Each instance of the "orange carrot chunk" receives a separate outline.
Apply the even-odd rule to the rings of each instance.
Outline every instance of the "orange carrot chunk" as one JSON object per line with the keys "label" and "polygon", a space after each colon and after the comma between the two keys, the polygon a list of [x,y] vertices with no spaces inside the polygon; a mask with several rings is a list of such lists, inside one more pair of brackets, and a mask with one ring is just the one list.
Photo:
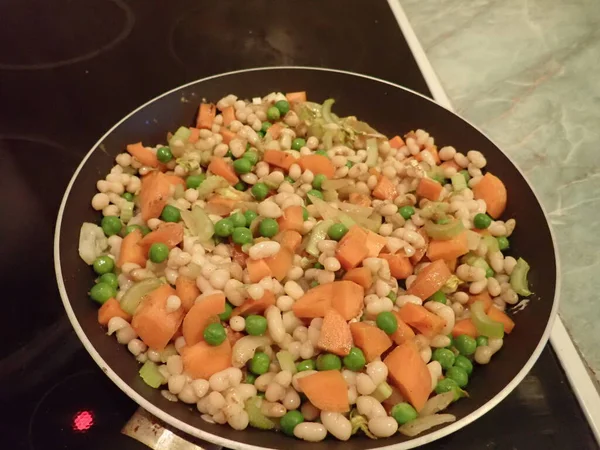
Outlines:
{"label": "orange carrot chunk", "polygon": [[240,181],[234,170],[232,166],[226,162],[222,157],[213,157],[207,169],[214,174],[222,177],[226,180],[231,184],[236,184]]}
{"label": "orange carrot chunk", "polygon": [[379,199],[384,200],[393,200],[397,195],[396,187],[395,186],[390,179],[382,175],[380,175],[377,183],[375,187],[372,192],[373,196]]}
{"label": "orange carrot chunk", "polygon": [[515,322],[504,312],[493,306],[487,311],[488,317],[494,321],[502,323],[504,326],[504,330],[507,334],[511,333],[515,326]]}
{"label": "orange carrot chunk", "polygon": [[466,318],[468,319],[463,319],[455,322],[455,325],[452,331],[453,338],[464,334],[469,336],[473,338],[477,338],[479,334],[475,326],[470,319]]}
{"label": "orange carrot chunk", "polygon": [[415,156],[415,160],[419,161],[419,162],[423,160],[423,156],[422,153],[424,152],[428,152],[432,157],[436,164],[437,165],[441,163],[438,152],[437,147],[436,148],[435,146],[430,148],[424,149],[416,155]]}
{"label": "orange carrot chunk", "polygon": [[176,281],[176,287],[175,287],[177,295],[180,298],[182,306],[185,312],[187,312],[191,309],[194,304],[195,300],[201,293],[194,279],[180,275],[179,275]]}
{"label": "orange carrot chunk", "polygon": [[417,187],[416,193],[418,197],[423,197],[428,199],[432,201],[436,201],[438,200],[443,189],[441,184],[431,179],[422,177]]}
{"label": "orange carrot chunk", "polygon": [[228,145],[236,136],[236,133],[235,133],[230,130],[226,128],[221,128],[219,132],[223,138],[223,143]]}
{"label": "orange carrot chunk", "polygon": [[347,280],[331,282],[333,294],[331,298],[331,307],[337,310],[346,321],[359,317],[362,313],[364,302],[364,288],[358,284]]}
{"label": "orange carrot chunk", "polygon": [[155,168],[159,167],[160,163],[156,155],[149,149],[143,146],[141,142],[127,145],[127,152],[137,159],[142,165]]}
{"label": "orange carrot chunk", "polygon": [[104,326],[107,326],[109,321],[114,317],[120,317],[127,321],[131,321],[131,315],[122,310],[118,301],[114,298],[110,298],[99,308],[98,313],[98,323]]}
{"label": "orange carrot chunk", "polygon": [[222,112],[223,120],[223,125],[227,127],[228,126],[236,119],[234,106],[230,106],[225,108]]}
{"label": "orange carrot chunk", "polygon": [[182,308],[172,312],[167,312],[167,300],[169,296],[176,295],[176,291],[168,284],[164,284],[145,296],[133,317],[131,324],[133,328],[143,342],[151,348],[159,351],[163,350],[173,337],[182,323],[184,312]]}
{"label": "orange carrot chunk", "polygon": [[389,141],[390,147],[397,149],[399,149],[406,145],[404,141],[400,136],[396,135],[391,139]]}
{"label": "orange carrot chunk", "polygon": [[388,254],[380,254],[379,257],[388,261],[389,266],[391,275],[397,279],[405,279],[412,275],[413,267],[408,257],[401,254],[396,254],[392,255]]}
{"label": "orange carrot chunk", "polygon": [[167,203],[168,198],[170,195],[171,184],[166,175],[160,172],[154,171],[142,178],[139,199],[142,218],[145,222],[152,218],[158,218],[161,214],[164,207]]}
{"label": "orange carrot chunk", "polygon": [[309,170],[315,175],[320,174],[324,175],[329,179],[333,179],[335,172],[335,168],[333,164],[330,159],[323,155],[315,154],[305,155],[299,158],[298,163],[303,171]]}
{"label": "orange carrot chunk", "polygon": [[424,300],[428,298],[441,288],[451,276],[452,274],[443,260],[438,260],[433,262],[421,270],[417,275],[416,279],[407,291],[408,294],[417,296]]}
{"label": "orange carrot chunk", "polygon": [[334,370],[322,371],[297,379],[302,391],[313,405],[317,408],[324,411],[345,413],[351,409],[348,401],[348,387],[346,382],[340,371]]}
{"label": "orange carrot chunk", "polygon": [[178,176],[174,175],[166,175],[165,174],[166,178],[171,185],[182,185],[184,188],[186,185],[186,183],[184,179]]}
{"label": "orange carrot chunk", "polygon": [[392,312],[396,318],[398,326],[395,332],[390,335],[390,338],[398,345],[400,345],[407,341],[411,340],[415,335],[413,329],[403,321],[398,311],[392,311]]}
{"label": "orange carrot chunk", "polygon": [[278,281],[282,281],[285,277],[293,264],[294,254],[290,249],[285,247],[281,247],[278,253],[270,257],[263,259],[269,268],[273,277],[277,279]]}
{"label": "orange carrot chunk", "polygon": [[325,314],[323,321],[322,326],[317,345],[320,349],[340,356],[344,356],[348,355],[352,346],[352,336],[348,324],[342,315],[331,307]]}
{"label": "orange carrot chunk", "polygon": [[426,254],[427,248],[428,245],[430,240],[429,237],[425,231],[424,228],[420,228],[417,232],[418,233],[422,236],[425,242],[425,247],[421,248],[415,249],[415,253],[410,258],[410,262],[414,265],[418,264]]}
{"label": "orange carrot chunk", "polygon": [[354,192],[353,192],[349,194],[349,201],[350,203],[362,206],[369,207],[371,206],[371,199],[367,195]]}
{"label": "orange carrot chunk", "polygon": [[286,99],[291,103],[297,103],[306,102],[307,100],[307,96],[305,91],[298,91],[300,92],[295,92],[287,93],[286,95]]}
{"label": "orange carrot chunk", "polygon": [[211,129],[213,124],[214,119],[216,115],[216,106],[213,104],[206,104],[204,103],[200,105],[197,121],[196,127],[200,129]]}
{"label": "orange carrot chunk", "polygon": [[291,167],[290,166],[296,162],[296,158],[289,153],[279,150],[266,150],[263,155],[263,160],[273,166],[287,170]]}
{"label": "orange carrot chunk", "polygon": [[170,249],[171,249],[180,244],[183,240],[184,228],[182,223],[165,222],[159,225],[157,229],[149,233],[143,237],[139,244],[139,245],[144,251],[146,255],[153,243],[164,243]]}
{"label": "orange carrot chunk", "polygon": [[349,270],[342,279],[352,281],[363,287],[365,289],[369,289],[373,283],[373,278],[370,269],[364,267],[360,267]]}
{"label": "orange carrot chunk", "polygon": [[463,231],[462,233],[448,240],[431,240],[426,253],[428,258],[432,261],[440,259],[449,260],[455,259],[469,252],[467,241],[467,232]]}
{"label": "orange carrot chunk", "polygon": [[232,313],[232,316],[244,315],[259,314],[263,314],[269,306],[275,305],[276,301],[275,297],[272,291],[266,290],[265,289],[264,296],[257,300],[250,298],[246,299],[243,304],[235,308]]}
{"label": "orange carrot chunk", "polygon": [[336,256],[345,270],[349,270],[358,266],[367,256],[369,251],[366,244],[367,238],[367,234],[359,225],[353,225],[340,241],[336,250]]}
{"label": "orange carrot chunk", "polygon": [[298,248],[301,243],[302,239],[301,234],[297,231],[289,229],[281,230],[277,235],[273,237],[273,240],[279,242],[281,246],[290,249],[293,253]]}
{"label": "orange carrot chunk", "polygon": [[482,292],[482,293],[474,295],[469,295],[469,300],[467,301],[467,305],[471,305],[477,301],[481,301],[483,303],[484,311],[487,313],[493,305],[493,302],[491,297],[487,290]]}
{"label": "orange carrot chunk", "polygon": [[474,199],[482,199],[486,202],[488,214],[495,219],[499,218],[505,210],[507,202],[507,191],[505,186],[499,178],[488,172],[483,177],[473,188]]}
{"label": "orange carrot chunk", "polygon": [[355,346],[359,347],[363,352],[367,361],[370,362],[377,358],[393,345],[389,336],[383,331],[377,327],[363,322],[355,322],[350,324],[350,329]]}
{"label": "orange carrot chunk", "polygon": [[271,277],[272,275],[270,267],[267,264],[264,259],[253,260],[249,258],[246,260],[246,264],[250,280],[253,283],[257,283],[261,280],[266,277]]}
{"label": "orange carrot chunk", "polygon": [[226,216],[230,214],[237,205],[237,201],[233,199],[227,198],[221,195],[213,195],[207,200],[205,208],[206,212],[210,214],[214,214],[222,216]]}
{"label": "orange carrot chunk", "polygon": [[192,345],[204,340],[203,334],[206,327],[211,323],[219,321],[218,314],[225,312],[225,296],[221,293],[215,293],[200,299],[194,304],[185,316],[183,322],[182,331],[187,345]]}
{"label": "orange carrot chunk", "polygon": [[203,341],[197,343],[191,346],[187,345],[181,349],[181,352],[184,371],[193,378],[209,379],[214,374],[231,367],[232,349],[230,340],[226,339],[223,343],[217,346],[213,346]]}
{"label": "orange carrot chunk", "polygon": [[324,317],[325,313],[331,306],[331,300],[333,293],[334,283],[326,283],[310,289],[292,305],[292,309],[297,318],[313,318]]}
{"label": "orange carrot chunk", "polygon": [[282,131],[285,127],[284,126],[281,122],[277,122],[269,127],[267,131],[267,135],[268,134],[274,139],[279,139],[280,136]]}
{"label": "orange carrot chunk", "polygon": [[445,321],[435,314],[432,313],[422,306],[411,303],[406,303],[399,311],[400,318],[408,325],[418,330],[422,334],[428,337],[432,337],[440,333],[440,331],[445,327]]}
{"label": "orange carrot chunk", "polygon": [[147,253],[139,244],[142,240],[142,233],[139,229],[135,229],[125,236],[122,241],[118,260],[116,265],[119,269],[126,263],[133,263],[137,264],[141,267],[146,267],[146,257]]}
{"label": "orange carrot chunk", "polygon": [[303,216],[303,207],[296,205],[294,206],[289,206],[283,210],[283,215],[277,219],[280,231],[293,230],[299,233],[303,233],[303,225],[304,221]]}
{"label": "orange carrot chunk", "polygon": [[374,231],[367,230],[367,237],[366,244],[368,251],[367,257],[377,257],[386,244],[386,238],[378,234],[373,232]]}
{"label": "orange carrot chunk", "polygon": [[405,342],[394,349],[384,360],[384,362],[388,368],[389,374],[397,388],[405,399],[412,404],[417,411],[421,410],[425,404],[431,392],[431,377],[425,363],[420,356],[419,350],[415,342],[411,340]]}

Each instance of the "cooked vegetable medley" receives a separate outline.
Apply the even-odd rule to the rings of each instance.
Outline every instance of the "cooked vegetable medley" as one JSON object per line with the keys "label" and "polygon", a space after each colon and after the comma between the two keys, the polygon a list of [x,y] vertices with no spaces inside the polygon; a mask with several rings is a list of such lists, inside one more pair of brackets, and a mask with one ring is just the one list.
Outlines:
{"label": "cooked vegetable medley", "polygon": [[84,223],[81,229],[79,254],[98,276],[89,297],[101,305],[97,320],[141,362],[140,376],[150,386],[160,389],[167,400],[195,404],[205,420],[239,429],[250,427],[276,430],[306,441],[320,441],[329,434],[342,441],[361,431],[371,438],[386,438],[398,432],[411,436],[456,419],[452,414],[438,414],[467,395],[469,379],[477,375],[477,365],[488,364],[516,325],[505,309],[529,294],[527,261],[504,255],[516,220],[501,220],[508,196],[503,182],[486,169],[486,157],[473,149],[464,154],[449,145],[438,149],[429,133],[419,130],[389,139],[355,117],[340,118],[332,111],[333,99],[320,104],[307,101],[304,91],[284,95],[278,92],[246,102],[231,94],[214,104],[201,103],[195,128],[181,127],[155,148],[136,143],[127,146],[106,178],[99,181],[91,206],[104,215],[98,224]]}

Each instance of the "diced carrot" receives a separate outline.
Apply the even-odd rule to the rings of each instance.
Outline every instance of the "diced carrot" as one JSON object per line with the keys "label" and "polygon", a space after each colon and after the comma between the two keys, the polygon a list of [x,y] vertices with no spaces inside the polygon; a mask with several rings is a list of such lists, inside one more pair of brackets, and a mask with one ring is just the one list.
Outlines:
{"label": "diced carrot", "polygon": [[415,249],[415,253],[410,257],[410,261],[413,265],[413,266],[418,264],[426,254],[427,248],[430,240],[429,237],[423,228],[419,228],[417,231],[423,238],[425,242],[425,247]]}
{"label": "diced carrot", "polygon": [[398,345],[400,345],[407,341],[412,339],[415,335],[413,329],[403,321],[398,311],[392,311],[392,312],[396,318],[398,327],[395,332],[390,335],[390,338]]}
{"label": "diced carrot", "polygon": [[373,278],[370,269],[363,267],[360,267],[349,270],[342,279],[352,281],[356,283],[366,289],[368,289],[372,286],[373,282]]}
{"label": "diced carrot", "polygon": [[257,283],[261,280],[266,277],[271,277],[272,273],[270,268],[264,259],[254,260],[249,258],[245,260],[250,280],[253,283]]}
{"label": "diced carrot", "polygon": [[507,202],[507,191],[505,185],[499,178],[488,172],[483,177],[472,189],[475,199],[482,199],[486,202],[488,214],[495,219],[499,218],[505,210]]}
{"label": "diced carrot", "polygon": [[268,163],[273,166],[287,170],[291,167],[290,166],[296,162],[296,158],[294,156],[287,152],[279,150],[266,150],[263,155],[263,161]]}
{"label": "diced carrot", "polygon": [[467,335],[475,339],[479,334],[475,326],[472,322],[471,319],[467,318],[468,319],[464,319],[456,321],[454,327],[452,331],[452,337],[456,337],[460,335]]}
{"label": "diced carrot", "polygon": [[142,239],[142,233],[140,229],[135,229],[125,236],[122,240],[118,259],[116,264],[119,269],[126,263],[133,263],[137,264],[141,267],[146,267],[147,253],[139,244]]}
{"label": "diced carrot", "polygon": [[251,298],[246,299],[243,304],[235,308],[232,313],[232,316],[244,315],[259,314],[263,314],[268,307],[274,305],[276,301],[275,297],[272,291],[265,290],[264,294],[259,300],[254,300]]}
{"label": "diced carrot", "polygon": [[418,197],[423,197],[428,199],[432,201],[436,201],[438,200],[443,189],[442,185],[436,181],[428,178],[421,178],[421,179],[417,187],[416,193]]}
{"label": "diced carrot", "polygon": [[213,124],[214,119],[216,115],[216,107],[214,104],[210,104],[202,103],[199,108],[199,110],[196,127],[200,129],[211,129]]}
{"label": "diced carrot", "polygon": [[363,322],[355,322],[350,324],[350,328],[354,343],[354,345],[362,350],[367,361],[370,362],[381,356],[384,352],[392,346],[392,341],[386,333],[377,327]]}
{"label": "diced carrot", "polygon": [[332,286],[333,293],[331,299],[331,307],[338,311],[345,320],[348,321],[361,315],[363,310],[365,289],[358,284],[348,280],[343,280],[330,283]]}
{"label": "diced carrot", "polygon": [[419,162],[423,160],[423,157],[422,152],[428,152],[433,158],[436,164],[440,164],[441,160],[440,160],[437,148],[436,146],[429,148],[423,150],[416,155],[415,156],[415,160],[419,161]]}
{"label": "diced carrot", "polygon": [[377,257],[386,244],[386,238],[372,231],[367,230],[367,237],[366,244],[368,251],[367,257]]}
{"label": "diced carrot", "polygon": [[437,260],[423,268],[417,275],[416,279],[407,291],[408,294],[417,296],[424,300],[428,298],[441,288],[452,275],[448,268],[443,260]]}
{"label": "diced carrot", "polygon": [[349,326],[345,319],[335,309],[331,308],[326,313],[324,317],[317,345],[322,350],[341,356],[345,356],[349,354],[353,342]]}
{"label": "diced carrot", "polygon": [[388,254],[380,254],[379,257],[383,259],[387,260],[390,268],[390,272],[393,277],[397,279],[405,279],[412,275],[413,271],[413,267],[408,257],[407,257],[402,254],[396,254],[392,255]]}
{"label": "diced carrot", "polygon": [[206,203],[205,209],[208,214],[213,214],[221,216],[228,216],[236,207],[238,203],[236,200],[224,197],[224,196],[216,194],[211,196]]}
{"label": "diced carrot", "polygon": [[158,167],[160,163],[156,155],[149,149],[143,146],[141,142],[127,145],[127,152],[137,159],[143,166],[154,167],[154,168]]}
{"label": "diced carrot", "polygon": [[186,187],[186,183],[184,179],[176,175],[166,175],[165,174],[166,178],[171,185],[181,185],[185,188]]}
{"label": "diced carrot", "polygon": [[381,176],[381,173],[379,169],[375,167],[370,167],[368,171],[369,174],[374,175],[377,177]]}
{"label": "diced carrot", "polygon": [[420,355],[419,349],[414,341],[409,340],[395,348],[384,360],[389,372],[390,377],[405,399],[419,412],[426,403],[431,392],[431,376],[427,367]]}
{"label": "diced carrot", "polygon": [[302,206],[295,205],[287,207],[283,211],[283,215],[277,219],[280,231],[293,230],[299,233],[303,233],[303,225],[304,221],[303,214],[303,210]]}
{"label": "diced carrot", "polygon": [[157,229],[149,233],[138,243],[146,255],[153,243],[163,243],[170,249],[172,249],[183,241],[184,229],[182,222],[175,223],[173,222],[166,222],[159,225]]}
{"label": "diced carrot", "polygon": [[430,241],[427,252],[427,257],[432,261],[440,259],[448,260],[455,259],[469,252],[467,241],[467,232],[464,231],[448,240],[436,240],[434,239]]}
{"label": "diced carrot", "polygon": [[406,303],[399,311],[400,318],[408,325],[418,330],[422,334],[428,337],[432,337],[440,333],[440,331],[444,328],[445,324],[444,320],[435,314],[432,313],[422,306],[411,303]]}
{"label": "diced carrot", "polygon": [[313,318],[324,317],[327,310],[331,307],[331,303],[333,292],[334,283],[326,283],[310,289],[292,305],[292,309],[297,318]]}
{"label": "diced carrot", "polygon": [[335,168],[333,164],[330,159],[323,155],[315,154],[305,155],[299,158],[298,163],[303,171],[309,170],[315,175],[320,174],[324,175],[329,179],[333,179],[335,172]]}
{"label": "diced carrot", "polygon": [[371,200],[368,195],[357,193],[358,192],[353,192],[349,194],[349,202],[353,204],[368,207],[372,206],[371,205]]}
{"label": "diced carrot", "polygon": [[236,119],[234,106],[229,106],[222,110],[223,121],[223,125],[227,127],[228,126]]}
{"label": "diced carrot", "polygon": [[277,122],[269,127],[267,131],[267,135],[268,134],[274,139],[279,139],[280,136],[282,131],[285,127],[284,126],[281,122]]}
{"label": "diced carrot", "polygon": [[207,169],[214,174],[222,177],[226,180],[231,184],[234,185],[238,183],[239,179],[235,172],[233,168],[224,158],[218,157],[213,156],[213,157]]}
{"label": "diced carrot", "polygon": [[281,230],[277,235],[273,237],[273,240],[279,242],[281,246],[290,249],[293,253],[298,248],[301,243],[302,239],[301,234],[297,231],[290,229]]}
{"label": "diced carrot", "polygon": [[247,254],[243,252],[240,245],[235,244],[231,246],[232,256],[232,261],[238,264],[244,269],[247,265],[248,258],[249,258]]}
{"label": "diced carrot", "polygon": [[457,172],[463,169],[453,160],[448,160],[450,161],[445,161],[439,165],[443,169],[452,168],[456,170]]}
{"label": "diced carrot", "polygon": [[343,237],[340,241],[336,250],[336,256],[345,270],[349,270],[356,267],[367,257],[369,250],[366,245],[367,237],[366,231],[357,225],[353,225],[350,229]]}
{"label": "diced carrot", "polygon": [[193,144],[197,142],[199,140],[200,136],[200,130],[197,128],[191,127],[189,128],[190,132],[190,135],[188,139],[188,142]]}
{"label": "diced carrot", "polygon": [[151,348],[159,351],[163,350],[173,337],[179,328],[182,322],[184,314],[183,307],[171,312],[167,312],[167,300],[169,296],[176,295],[176,291],[169,284],[164,284],[159,287],[145,296],[133,317],[131,324],[133,328],[143,342]]}
{"label": "diced carrot", "polygon": [[118,301],[114,298],[110,298],[99,308],[98,313],[98,323],[104,326],[107,326],[109,321],[114,317],[121,317],[127,321],[131,321],[131,315],[122,310]]}
{"label": "diced carrot", "polygon": [[348,399],[348,387],[346,382],[340,371],[336,370],[327,370],[318,372],[298,379],[298,383],[302,391],[313,405],[317,408],[324,411],[344,413],[349,411],[350,407]]}
{"label": "diced carrot", "polygon": [[406,145],[403,139],[398,135],[395,136],[389,140],[390,147],[397,149],[399,149]]}
{"label": "diced carrot", "polygon": [[291,103],[297,103],[306,102],[307,100],[306,92],[304,91],[298,91],[300,92],[295,92],[287,93],[286,95],[286,99]]}
{"label": "diced carrot", "polygon": [[285,247],[281,247],[277,254],[270,257],[264,259],[265,262],[269,267],[273,277],[279,281],[283,280],[292,266],[294,257],[294,252],[289,249]]}
{"label": "diced carrot", "polygon": [[493,306],[487,311],[488,317],[494,321],[502,323],[504,326],[504,330],[507,334],[511,333],[515,326],[515,322],[504,312]]}
{"label": "diced carrot", "polygon": [[493,303],[492,299],[487,290],[486,290],[482,292],[482,293],[474,295],[469,295],[469,300],[467,301],[467,305],[472,305],[473,303],[477,301],[481,301],[483,303],[484,311],[487,313],[493,305]]}
{"label": "diced carrot", "polygon": [[236,136],[236,133],[226,128],[221,128],[219,132],[223,138],[223,143],[228,145]]}
{"label": "diced carrot", "polygon": [[445,263],[450,271],[455,273],[458,262],[458,260],[457,258],[453,258],[455,259],[445,260]]}
{"label": "diced carrot", "polygon": [[382,175],[378,179],[377,184],[372,192],[373,196],[379,199],[384,200],[394,200],[397,195],[398,195],[394,183],[388,178]]}
{"label": "diced carrot", "polygon": [[181,353],[184,371],[192,377],[207,380],[214,374],[231,367],[232,351],[232,347],[229,340],[225,339],[223,343],[217,346],[213,346],[203,341],[197,343],[191,346],[187,345],[181,349]]}
{"label": "diced carrot", "polygon": [[180,275],[179,275],[175,283],[177,296],[180,298],[182,306],[187,313],[193,306],[196,299],[201,293],[194,279]]}
{"label": "diced carrot", "polygon": [[218,314],[225,312],[225,296],[221,293],[215,293],[202,298],[195,302],[191,308],[187,313],[183,321],[182,331],[187,345],[192,345],[204,340],[203,334],[206,327],[211,323],[219,321]]}
{"label": "diced carrot", "polygon": [[154,170],[142,178],[141,185],[141,189],[139,195],[139,200],[142,218],[146,222],[152,218],[158,218],[161,214],[164,207],[170,195],[171,184],[167,178],[163,173]]}

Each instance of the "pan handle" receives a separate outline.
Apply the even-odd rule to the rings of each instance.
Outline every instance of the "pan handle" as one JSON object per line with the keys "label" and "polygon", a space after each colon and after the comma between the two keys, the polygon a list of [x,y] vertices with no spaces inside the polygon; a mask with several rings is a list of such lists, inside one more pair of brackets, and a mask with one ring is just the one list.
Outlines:
{"label": "pan handle", "polygon": [[122,433],[140,442],[154,450],[221,450],[220,446],[200,440],[176,430],[155,417],[147,411],[140,407],[135,412],[121,430]]}

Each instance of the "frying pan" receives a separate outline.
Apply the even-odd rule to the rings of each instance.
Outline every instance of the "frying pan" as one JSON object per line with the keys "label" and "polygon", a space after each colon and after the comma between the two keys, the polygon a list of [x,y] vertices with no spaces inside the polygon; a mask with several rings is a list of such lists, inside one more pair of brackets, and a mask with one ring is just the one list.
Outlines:
{"label": "frying pan", "polygon": [[[66,312],[78,336],[95,361],[120,389],[149,412],[186,433],[222,446],[239,449],[287,448],[291,446],[311,450],[408,449],[431,442],[464,427],[493,408],[513,390],[529,371],[546,344],[557,309],[557,261],[553,237],[540,203],[522,174],[505,154],[481,132],[463,119],[421,95],[395,84],[367,76],[335,70],[297,67],[279,67],[246,70],[209,77],[177,88],[156,98],[129,114],[105,134],[90,151],[77,169],[66,190],[58,216],[55,234],[55,261],[57,280]],[[508,188],[509,198],[506,216],[516,218],[517,228],[511,239],[510,254],[523,257],[531,266],[529,281],[534,294],[526,308],[515,314],[516,328],[489,365],[477,367],[468,387],[470,398],[459,400],[447,410],[458,417],[455,423],[433,429],[413,439],[397,434],[391,438],[374,440],[358,434],[346,443],[331,439],[318,443],[301,442],[282,434],[249,428],[241,431],[203,421],[195,407],[168,401],[156,390],[147,386],[138,375],[139,365],[133,356],[97,323],[97,305],[89,300],[88,292],[94,278],[92,271],[78,256],[79,229],[83,222],[99,222],[99,214],[89,206],[96,189],[96,181],[109,172],[115,158],[129,143],[141,140],[149,144],[164,142],[167,132],[176,130],[180,125],[192,125],[200,102],[205,98],[214,102],[231,92],[242,98],[250,98],[274,91],[288,92],[306,89],[311,100],[321,102],[331,97],[336,99],[335,111],[339,116],[355,115],[388,136],[422,128],[433,136],[438,146],[451,145],[463,152],[473,149],[482,151],[488,162],[487,168],[502,179]]]}

